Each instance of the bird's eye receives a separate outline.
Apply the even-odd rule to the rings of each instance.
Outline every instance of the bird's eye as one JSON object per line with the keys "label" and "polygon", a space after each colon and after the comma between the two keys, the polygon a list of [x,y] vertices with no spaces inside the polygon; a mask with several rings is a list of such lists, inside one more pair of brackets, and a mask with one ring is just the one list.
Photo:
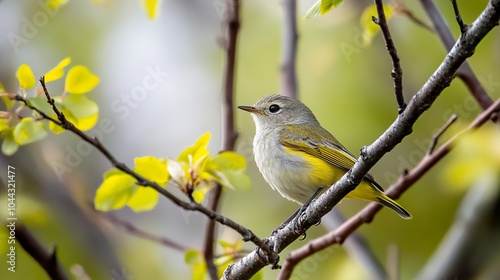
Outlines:
{"label": "bird's eye", "polygon": [[269,111],[272,113],[276,113],[281,109],[279,105],[273,104],[269,107]]}

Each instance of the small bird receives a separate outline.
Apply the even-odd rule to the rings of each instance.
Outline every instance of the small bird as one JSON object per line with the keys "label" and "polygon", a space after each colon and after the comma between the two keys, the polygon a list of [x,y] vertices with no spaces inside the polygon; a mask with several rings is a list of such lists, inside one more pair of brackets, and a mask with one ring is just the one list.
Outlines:
{"label": "small bird", "polygon": [[[256,125],[256,134],[253,141],[253,148],[256,163],[265,180],[273,189],[278,191],[283,197],[302,205],[308,202],[320,192],[325,190],[341,178],[356,162],[356,158],[330,133],[322,127],[310,109],[297,99],[280,95],[270,95],[261,99],[253,106],[238,106],[239,109],[250,112]],[[377,202],[391,209],[404,219],[409,219],[413,217],[404,208],[383,193],[383,189],[370,174],[367,174],[359,185],[345,197]]]}

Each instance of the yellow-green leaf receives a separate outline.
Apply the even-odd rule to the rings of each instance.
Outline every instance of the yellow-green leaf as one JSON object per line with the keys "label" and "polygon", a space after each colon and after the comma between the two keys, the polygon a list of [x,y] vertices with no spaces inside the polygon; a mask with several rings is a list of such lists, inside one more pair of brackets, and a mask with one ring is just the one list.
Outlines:
{"label": "yellow-green leaf", "polygon": [[191,146],[182,151],[178,158],[178,161],[181,162],[185,163],[189,163],[189,159],[188,155],[192,155],[193,157],[193,161],[195,162],[200,158],[209,154],[209,152],[207,148],[208,143],[211,137],[211,133],[207,132],[200,137],[193,146]]}
{"label": "yellow-green leaf", "polygon": [[196,263],[201,261],[201,256],[199,252],[195,249],[189,249],[185,251],[184,258],[184,262],[187,264],[192,265]]}
{"label": "yellow-green leaf", "polygon": [[204,183],[197,186],[192,193],[192,196],[195,202],[200,203],[204,202],[204,198],[208,192],[211,188],[209,184]]}
{"label": "yellow-green leaf", "polygon": [[[49,129],[55,134],[60,134],[64,132],[64,128],[50,121],[49,124]],[[51,114],[51,118],[52,117],[56,119],[57,119],[56,115],[55,114]]]}
{"label": "yellow-green leaf", "polygon": [[14,138],[19,145],[25,145],[39,140],[44,138],[47,134],[45,126],[43,123],[32,118],[24,118],[15,126],[13,134],[14,134]]}
{"label": "yellow-green leaf", "polygon": [[65,87],[67,91],[73,94],[82,94],[91,91],[99,82],[99,78],[95,75],[89,71],[87,67],[80,65],[78,65],[71,68],[68,73],[66,80]]}
{"label": "yellow-green leaf", "polygon": [[162,0],[142,0],[143,7],[145,8],[148,18],[153,20],[157,18],[160,12],[161,4],[162,4]]}
{"label": "yellow-green leaf", "polygon": [[3,139],[2,145],[1,147],[2,153],[8,156],[12,155],[18,150],[19,146],[19,144],[15,141],[13,133],[14,129],[15,128],[9,128],[4,130],[1,134]]}
{"label": "yellow-green leaf", "polygon": [[90,129],[94,127],[98,120],[98,113],[88,117],[82,117],[78,118],[73,115],[73,112],[64,107],[63,107],[62,111],[68,121],[72,123],[79,129],[83,131],[85,131]]}
{"label": "yellow-green leaf", "polygon": [[165,159],[159,159],[155,157],[151,156],[147,156],[139,158],[135,158],[135,167],[134,171],[151,181],[153,181],[161,185],[165,184],[169,178],[169,174],[167,170],[167,163]]}
{"label": "yellow-green leaf", "polygon": [[53,10],[57,10],[58,9],[69,2],[69,0],[48,0],[46,5],[49,9]]}
{"label": "yellow-green leaf", "polygon": [[[48,103],[46,98],[45,95],[40,95],[40,96],[29,98],[27,100],[28,104],[35,107],[45,113],[50,114],[53,112],[50,104]],[[60,106],[56,106],[60,109],[62,108]],[[55,103],[57,104],[55,105],[61,105],[59,104]]]}
{"label": "yellow-green leaf", "polygon": [[158,202],[159,194],[156,190],[149,187],[140,186],[137,190],[132,196],[126,204],[135,212],[148,211],[152,209],[156,206]]}
{"label": "yellow-green leaf", "polygon": [[328,13],[335,7],[335,8],[341,5],[344,1],[345,0],[318,0],[306,13],[303,18],[304,19],[310,19],[318,16],[327,14]]}
{"label": "yellow-green leaf", "polygon": [[[14,103],[15,102],[6,96],[3,96],[1,97],[5,104],[7,112],[9,109],[10,111],[10,109]],[[6,92],[4,87],[2,83],[0,81],[0,93],[4,93]]]}
{"label": "yellow-green leaf", "polygon": [[9,128],[10,121],[8,120],[10,119],[0,119],[0,132],[8,128]]}
{"label": "yellow-green leaf", "polygon": [[98,120],[98,113],[95,114],[95,115],[88,117],[86,117],[78,118],[76,122],[75,121],[75,126],[80,129],[80,130],[85,131],[92,129],[94,127]]}
{"label": "yellow-green leaf", "polygon": [[21,88],[26,90],[31,88],[35,86],[35,77],[31,69],[28,65],[24,64],[22,64],[18,69],[16,75],[18,79]]}
{"label": "yellow-green leaf", "polygon": [[[362,41],[363,39],[363,45],[366,46],[370,44],[372,40],[375,36],[380,30],[379,26],[373,22],[372,16],[373,18],[378,16],[376,5],[372,4],[365,9],[362,14],[360,20],[360,25],[363,32]],[[394,13],[394,9],[392,5],[387,5],[387,3],[384,7],[384,13],[387,21],[389,21]]]}
{"label": "yellow-green leaf", "polygon": [[105,178],[103,182],[99,187],[96,192],[95,200],[94,201],[96,209],[102,211],[109,211],[115,209],[119,209],[123,207],[129,200],[139,187],[135,183],[135,179],[129,175],[124,173],[118,173],[109,176]]}
{"label": "yellow-green leaf", "polygon": [[64,75],[64,68],[71,63],[71,59],[72,58],[68,57],[64,59],[58,64],[58,65],[49,71],[44,75],[46,83],[59,79]]}
{"label": "yellow-green leaf", "polygon": [[245,170],[246,168],[246,158],[241,155],[235,152],[231,151],[225,151],[218,154],[212,158],[213,163],[216,164],[218,169],[223,170]]}
{"label": "yellow-green leaf", "polygon": [[85,95],[67,95],[62,102],[62,104],[67,110],[71,111],[72,115],[77,118],[84,118],[93,116],[97,114],[99,110],[98,106],[95,102],[90,99]]}
{"label": "yellow-green leaf", "polygon": [[184,257],[184,261],[191,266],[192,270],[192,280],[205,280],[206,275],[207,271],[205,263],[202,258],[201,253],[194,249],[190,249],[185,252]]}

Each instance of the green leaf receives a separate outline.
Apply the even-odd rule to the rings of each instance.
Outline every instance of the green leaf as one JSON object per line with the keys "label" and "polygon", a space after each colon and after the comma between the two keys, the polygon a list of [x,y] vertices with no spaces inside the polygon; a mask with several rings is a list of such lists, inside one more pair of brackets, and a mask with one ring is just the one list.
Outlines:
{"label": "green leaf", "polygon": [[24,64],[22,64],[18,69],[16,73],[16,77],[17,77],[21,88],[24,89],[29,89],[35,86],[36,80],[35,82],[35,77],[31,69],[28,65]]}
{"label": "green leaf", "polygon": [[200,137],[193,146],[191,146],[183,150],[181,154],[179,156],[177,160],[180,162],[189,163],[189,159],[188,155],[192,155],[193,156],[193,160],[196,162],[199,158],[209,154],[209,152],[207,148],[208,143],[211,137],[211,133],[207,132]]}
{"label": "green leaf", "polygon": [[12,155],[18,150],[19,146],[19,144],[15,141],[13,133],[14,129],[15,128],[9,128],[2,131],[2,138],[4,139],[1,147],[2,153],[8,156]]}
{"label": "green leaf", "polygon": [[[166,161],[165,159],[160,159],[150,156],[144,156],[146,157],[136,158],[134,171],[149,180],[154,181],[160,185],[164,185],[168,181],[169,177]],[[158,201],[159,195],[157,191],[149,187],[140,187],[131,197],[127,204],[130,208],[136,212],[148,211],[154,208]]]}
{"label": "green leaf", "polygon": [[127,173],[125,173],[119,169],[117,168],[112,168],[110,169],[103,174],[103,179],[106,179],[113,176],[118,175],[123,175]]}
{"label": "green leaf", "polygon": [[65,108],[67,110],[71,111],[72,115],[76,118],[87,118],[95,115],[98,113],[99,109],[97,104],[86,96],[84,95],[76,95],[72,94],[67,96],[66,96],[62,102],[62,104]]}
{"label": "green leaf", "polygon": [[47,132],[44,124],[32,118],[24,118],[15,126],[13,134],[14,138],[19,145],[25,145],[42,139],[47,136]]}
{"label": "green leaf", "polygon": [[68,57],[64,59],[63,59],[58,65],[49,71],[44,75],[45,81],[46,83],[54,81],[61,78],[64,74],[64,68],[71,63],[71,59],[72,58]]}
{"label": "green leaf", "polygon": [[67,91],[73,94],[82,94],[91,91],[99,82],[99,78],[95,75],[89,71],[87,67],[81,65],[77,65],[70,69],[66,78],[65,87]]}
{"label": "green leaf", "polygon": [[48,0],[46,4],[47,7],[52,10],[57,10],[61,7],[69,2],[69,0]]}
{"label": "green leaf", "polygon": [[157,205],[159,197],[159,192],[154,189],[149,187],[139,186],[136,192],[132,195],[127,204],[134,212],[138,212],[149,211],[153,209]]}
{"label": "green leaf", "polygon": [[153,20],[157,18],[159,14],[162,2],[162,0],[142,0],[142,3],[146,11],[148,18]]}
{"label": "green leaf", "polygon": [[[55,134],[59,134],[65,131],[65,129],[60,126],[56,124],[51,121],[49,123],[49,129]],[[55,114],[51,114],[50,116],[56,119],[57,119],[57,116]]]}
{"label": "green leaf", "polygon": [[241,155],[235,152],[231,151],[225,151],[218,154],[212,158],[212,162],[217,165],[217,167],[221,170],[227,170],[225,169],[232,170],[245,170],[246,168],[246,158]]}
{"label": "green leaf", "polygon": [[98,120],[98,112],[94,115],[87,117],[81,117],[79,118],[74,116],[72,111],[68,110],[67,108],[63,107],[62,112],[65,116],[68,121],[72,123],[79,129],[83,131],[89,130],[90,129],[94,127]]}
{"label": "green leaf", "polygon": [[248,189],[251,187],[251,182],[249,177],[245,174],[246,164],[246,159],[241,155],[237,153],[230,151],[225,151],[213,157],[212,160],[206,169],[206,172],[210,173],[220,184],[227,188],[231,188]]}
{"label": "green leaf", "polygon": [[[27,100],[28,104],[40,110],[45,113],[50,114],[53,112],[50,104],[48,103],[46,98],[45,95],[38,95],[40,96],[29,98]],[[56,106],[60,109],[61,108],[60,103],[58,107],[56,102]]]}
{"label": "green leaf", "polygon": [[83,131],[86,131],[91,129],[94,127],[98,120],[98,113],[95,114],[95,115],[88,117],[82,117],[77,119],[74,123],[76,127]]}
{"label": "green leaf", "polygon": [[245,174],[243,170],[215,170],[213,169],[208,172],[222,185],[227,188],[234,189],[236,188],[241,189],[247,189],[251,188],[251,182],[249,177]]}
{"label": "green leaf", "polygon": [[310,19],[318,16],[327,14],[328,13],[335,7],[335,8],[341,5],[344,1],[345,0],[318,0],[306,13],[303,18],[304,19]]}
{"label": "green leaf", "polygon": [[[377,17],[378,15],[376,5],[372,4],[365,9],[362,14],[360,18],[360,25],[363,32],[362,40],[364,46],[368,46],[377,33],[380,31],[380,27],[375,23],[373,22],[372,17]],[[391,19],[394,13],[394,9],[392,5],[384,5],[384,12],[387,22]]]}
{"label": "green leaf", "polygon": [[203,260],[200,252],[194,249],[187,249],[184,255],[184,259],[185,263],[190,265],[192,269],[192,280],[205,280],[205,279],[207,272],[206,266],[204,261]]}
{"label": "green leaf", "polygon": [[[14,103],[14,100],[12,100],[6,96],[3,96],[1,97],[4,102],[6,106],[6,109],[8,112]],[[2,83],[0,81],[0,93],[6,93],[6,91]]]}
{"label": "green leaf", "polygon": [[196,263],[201,261],[201,254],[195,249],[189,249],[185,251],[184,258],[184,262],[187,264],[191,265],[196,264]]}
{"label": "green leaf", "polygon": [[208,192],[211,188],[211,186],[205,183],[204,184],[200,184],[197,186],[196,187],[192,193],[192,196],[195,201],[195,202],[200,203],[204,201],[204,198]]}
{"label": "green leaf", "polygon": [[146,156],[139,158],[135,158],[135,167],[134,171],[138,173],[147,179],[155,182],[161,185],[165,184],[169,178],[169,174],[167,170],[167,161],[164,159],[159,159],[155,157],[151,156]]}
{"label": "green leaf", "polygon": [[97,190],[94,202],[96,209],[102,211],[109,211],[115,209],[119,209],[123,207],[129,200],[139,187],[135,183],[135,179],[129,175],[124,173],[114,173],[116,171],[107,171],[113,173],[107,175],[104,180]]}
{"label": "green leaf", "polygon": [[5,129],[9,128],[10,122],[8,119],[0,119],[0,132],[5,130]]}

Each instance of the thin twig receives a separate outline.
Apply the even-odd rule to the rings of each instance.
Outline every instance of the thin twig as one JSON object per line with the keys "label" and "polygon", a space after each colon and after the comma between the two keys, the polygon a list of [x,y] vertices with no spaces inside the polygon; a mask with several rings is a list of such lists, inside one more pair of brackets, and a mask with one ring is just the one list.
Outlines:
{"label": "thin twig", "polygon": [[298,97],[298,91],[296,71],[297,42],[298,38],[298,34],[296,20],[296,0],[286,0],[283,2],[284,14],[282,54],[281,75],[282,94],[288,96],[296,98]]}
{"label": "thin twig", "polygon": [[[289,279],[294,268],[298,263],[307,257],[328,247],[335,244],[340,244],[364,223],[370,223],[378,211],[382,209],[381,205],[375,203],[371,203],[358,213],[335,230],[325,235],[310,241],[305,245],[294,251],[289,254],[282,268],[279,279]],[[427,172],[431,168],[451,150],[457,138],[469,131],[476,129],[489,120],[492,114],[500,110],[500,99],[489,108],[478,115],[475,119],[468,127],[441,146],[436,152],[427,155],[410,171],[406,174],[402,175],[398,181],[389,188],[386,193],[389,197],[396,199]]]}
{"label": "thin twig", "polygon": [[405,15],[412,21],[418,25],[432,32],[435,32],[433,28],[422,20],[415,16],[413,12],[405,7],[404,1],[400,0],[394,0],[393,3],[394,9],[396,13]]}
{"label": "thin twig", "polygon": [[[433,0],[419,0],[424,10],[432,22],[434,29],[437,33],[446,50],[449,52],[455,44],[455,40],[446,22],[438,8],[436,6]],[[461,65],[456,74],[464,83],[477,102],[481,107],[484,110],[493,104],[493,101],[479,81],[477,77],[474,73],[468,62],[466,61]]]}
{"label": "thin twig", "polygon": [[455,15],[455,18],[460,28],[461,32],[461,33],[465,33],[467,30],[467,25],[465,24],[464,23],[460,14],[460,12],[456,0],[451,0]]}
{"label": "thin twig", "polygon": [[56,248],[55,246],[51,252],[46,251],[40,243],[29,231],[22,223],[17,223],[15,231],[16,235],[16,239],[21,245],[28,254],[32,256],[33,259],[39,263],[41,267],[45,270],[51,279],[61,280],[65,280],[69,279],[58,260],[56,253]]}
{"label": "thin twig", "polygon": [[[222,119],[224,132],[223,130],[222,151],[233,150],[238,135],[234,126],[234,104],[233,100],[234,96],[236,63],[237,40],[240,24],[239,14],[240,4],[239,0],[226,0],[225,23],[225,38],[226,44],[224,44],[226,57],[225,63],[223,83],[222,96],[223,100],[222,105],[223,117]],[[216,225],[214,220],[208,220],[207,223],[203,245],[204,256],[210,278],[213,280],[218,279],[217,268],[214,263],[214,244]],[[218,205],[222,195],[222,188],[218,183],[210,192],[208,199],[208,208],[215,212],[217,211]]]}
{"label": "thin twig", "polygon": [[442,134],[457,120],[457,115],[455,114],[453,114],[447,122],[432,138],[432,140],[427,152],[428,155],[432,154],[437,143]]}
{"label": "thin twig", "polygon": [[403,75],[399,57],[394,43],[388,27],[383,4],[382,0],[375,0],[375,4],[377,9],[378,18],[372,18],[375,23],[380,27],[382,33],[386,44],[386,48],[391,58],[393,67],[391,74],[394,84],[394,90],[398,106],[398,112],[399,114],[403,112],[407,105],[406,105],[403,94],[402,75]]}
{"label": "thin twig", "polygon": [[150,233],[144,231],[138,228],[129,222],[118,219],[116,216],[109,212],[103,213],[99,212],[99,215],[103,217],[108,221],[114,225],[118,226],[124,229],[128,233],[135,236],[155,242],[166,247],[174,249],[178,251],[184,252],[189,249],[189,247],[178,243],[165,237],[156,236]]}
{"label": "thin twig", "polygon": [[[162,195],[178,206],[186,210],[199,212],[221,224],[226,225],[242,235],[244,241],[250,241],[269,255],[272,261],[276,261],[279,257],[267,245],[250,230],[232,220],[213,211],[194,201],[187,202],[180,199],[156,183],[148,180],[141,175],[135,172],[123,163],[119,162],[99,140],[97,137],[92,138],[77,128],[65,118],[63,114],[58,115],[58,119],[62,121],[57,121],[49,117],[45,114],[41,114],[42,117],[52,122],[77,135],[83,140],[98,149],[108,160],[113,166],[136,179],[136,184],[145,187],[150,187],[156,190]],[[49,100],[51,99],[49,92],[47,91],[43,77],[39,80]],[[27,100],[21,96],[16,96],[15,100],[28,104]],[[40,110],[36,110],[35,111],[40,112]]]}

